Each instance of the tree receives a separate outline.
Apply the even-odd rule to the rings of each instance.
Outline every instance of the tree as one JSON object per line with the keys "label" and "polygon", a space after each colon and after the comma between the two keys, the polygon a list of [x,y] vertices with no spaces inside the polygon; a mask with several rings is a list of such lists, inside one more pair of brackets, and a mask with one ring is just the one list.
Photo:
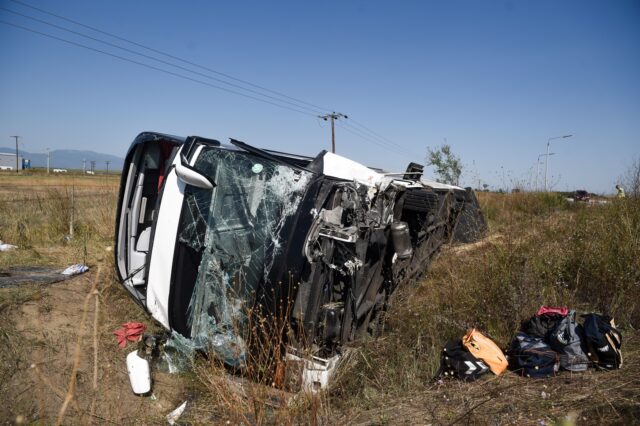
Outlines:
{"label": "tree", "polygon": [[618,183],[621,184],[627,196],[631,197],[636,198],[640,197],[640,156],[639,158],[634,159],[631,164],[627,169],[623,176],[618,179]]}
{"label": "tree", "polygon": [[442,182],[453,185],[457,185],[462,172],[462,164],[459,157],[452,153],[451,148],[448,144],[444,144],[436,149],[428,148],[427,163],[428,166],[433,166],[436,174]]}

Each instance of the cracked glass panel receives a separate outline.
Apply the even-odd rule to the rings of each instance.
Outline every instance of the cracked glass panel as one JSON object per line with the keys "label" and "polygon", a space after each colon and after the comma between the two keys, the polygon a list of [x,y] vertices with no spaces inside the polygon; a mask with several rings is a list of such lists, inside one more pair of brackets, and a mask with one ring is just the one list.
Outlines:
{"label": "cracked glass panel", "polygon": [[245,345],[241,337],[246,323],[246,311],[252,307],[256,288],[267,280],[275,258],[282,245],[280,233],[287,218],[296,212],[311,177],[309,173],[243,152],[209,148],[204,148],[194,165],[197,170],[211,178],[217,184],[211,191],[188,186],[185,196],[179,240],[202,254],[188,313],[192,339],[196,347],[212,350],[229,365],[239,367],[244,365]]}

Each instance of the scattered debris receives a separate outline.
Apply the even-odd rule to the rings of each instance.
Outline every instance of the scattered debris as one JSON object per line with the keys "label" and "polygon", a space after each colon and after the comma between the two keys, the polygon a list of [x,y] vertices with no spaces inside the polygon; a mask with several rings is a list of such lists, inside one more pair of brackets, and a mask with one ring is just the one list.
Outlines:
{"label": "scattered debris", "polygon": [[174,425],[185,410],[188,401],[184,401],[181,405],[171,412],[166,416],[167,421],[170,425]]}
{"label": "scattered debris", "polygon": [[493,234],[481,239],[474,243],[469,243],[457,245],[451,245],[444,248],[443,251],[445,253],[450,253],[454,254],[459,255],[474,251],[484,247],[490,245],[494,244],[503,239],[503,234]]}
{"label": "scattered debris", "polygon": [[136,322],[128,322],[123,324],[122,324],[121,328],[117,329],[112,333],[115,335],[120,348],[125,348],[128,342],[139,342],[141,339],[146,327],[144,324]]}
{"label": "scattered debris", "polygon": [[4,252],[13,250],[18,248],[18,246],[13,245],[5,243],[4,244],[1,240],[0,242],[0,252]]}
{"label": "scattered debris", "polygon": [[70,276],[61,275],[61,269],[44,266],[25,266],[23,267],[11,267],[0,271],[0,288],[11,287],[30,283],[45,284],[50,284],[63,281],[72,277]]}
{"label": "scattered debris", "polygon": [[316,357],[312,357],[308,359],[297,356],[290,352],[286,353],[287,373],[287,384],[290,389],[295,390],[301,390],[305,392],[315,393],[323,389],[326,389],[341,357],[336,355],[328,360]]}
{"label": "scattered debris", "polygon": [[184,371],[191,365],[196,349],[194,342],[192,340],[188,339],[176,332],[173,332],[170,337],[163,343],[158,368],[172,374]]}
{"label": "scattered debris", "polygon": [[89,269],[89,267],[83,264],[74,264],[65,269],[62,273],[62,275],[66,275],[69,276],[81,274],[87,272]]}

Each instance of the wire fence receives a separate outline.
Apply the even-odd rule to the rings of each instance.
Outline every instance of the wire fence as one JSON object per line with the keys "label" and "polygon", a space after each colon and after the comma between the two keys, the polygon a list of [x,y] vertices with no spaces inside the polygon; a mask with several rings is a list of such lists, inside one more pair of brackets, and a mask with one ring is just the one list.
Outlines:
{"label": "wire fence", "polygon": [[107,237],[112,236],[119,188],[113,185],[75,185],[49,184],[24,186],[19,184],[14,186],[3,184],[0,187],[0,238],[16,241],[24,241],[28,240],[32,243],[41,243],[58,238],[62,235],[73,237],[78,230]]}
{"label": "wire fence", "polygon": [[[42,202],[47,201],[47,197],[43,197],[36,195],[32,197],[17,198],[5,199],[0,199],[0,204],[22,203],[27,202]],[[75,199],[83,199],[94,198],[100,195],[116,195],[118,192],[109,192],[105,191],[100,193],[95,192],[88,194],[75,193],[74,196]]]}

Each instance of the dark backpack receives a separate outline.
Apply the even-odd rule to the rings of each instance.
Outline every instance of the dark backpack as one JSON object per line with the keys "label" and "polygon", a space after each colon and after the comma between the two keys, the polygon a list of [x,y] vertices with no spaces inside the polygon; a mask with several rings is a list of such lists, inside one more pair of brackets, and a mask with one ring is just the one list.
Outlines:
{"label": "dark backpack", "polygon": [[576,315],[575,311],[570,311],[569,314],[558,323],[554,331],[552,331],[549,337],[549,343],[552,348],[560,354],[560,365],[562,369],[570,371],[586,371],[590,363],[586,354],[587,350],[585,344],[583,327],[576,323]]}
{"label": "dark backpack", "polygon": [[471,382],[476,380],[481,376],[485,374],[489,371],[489,367],[484,363],[469,352],[463,345],[460,339],[453,339],[448,341],[442,351],[441,358],[441,365],[435,378],[452,377]]}
{"label": "dark backpack", "polygon": [[510,368],[515,372],[526,377],[548,377],[553,376],[559,371],[559,361],[557,353],[539,337],[531,336],[519,331],[512,341],[509,350],[507,351]]}
{"label": "dark backpack", "polygon": [[620,331],[615,328],[614,320],[609,316],[592,313],[581,316],[584,318],[584,329],[585,339],[589,357],[594,363],[596,367],[609,370],[621,368],[623,362],[621,350],[622,338]]}
{"label": "dark backpack", "polygon": [[529,319],[522,322],[521,327],[522,332],[529,336],[538,337],[546,341],[548,341],[549,336],[557,326],[559,322],[563,320],[564,316],[554,313],[547,313],[540,315],[534,315]]}

